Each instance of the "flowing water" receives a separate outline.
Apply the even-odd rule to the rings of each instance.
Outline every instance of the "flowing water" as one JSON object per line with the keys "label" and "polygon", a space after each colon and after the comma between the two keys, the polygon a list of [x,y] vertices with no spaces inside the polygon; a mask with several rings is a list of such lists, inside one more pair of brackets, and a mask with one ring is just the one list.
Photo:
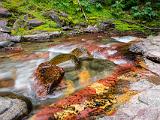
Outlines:
{"label": "flowing water", "polygon": [[[0,52],[0,91],[9,91],[13,92],[29,97],[32,101],[36,109],[38,109],[44,105],[52,103],[55,101],[60,99],[73,93],[78,90],[83,88],[88,85],[100,79],[108,76],[112,73],[116,66],[121,65],[128,63],[132,64],[132,55],[122,56],[122,53],[126,54],[122,46],[129,47],[126,44],[136,38],[130,36],[122,38],[118,41],[116,37],[114,40],[101,33],[97,33],[95,34],[90,34],[82,35],[75,37],[67,37],[53,40],[53,42],[39,43],[22,43],[18,45],[22,50],[18,52]],[[39,64],[48,60],[59,54],[66,53],[70,53],[74,49],[78,47],[84,47],[93,55],[95,59],[91,60],[86,60],[82,61],[82,65],[80,69],[76,70],[74,69],[74,65],[71,61],[58,65],[61,67],[65,68],[66,72],[61,84],[57,88],[52,95],[47,96],[47,99],[40,100],[36,98],[32,89],[32,83],[34,78],[33,74],[36,68]]]}

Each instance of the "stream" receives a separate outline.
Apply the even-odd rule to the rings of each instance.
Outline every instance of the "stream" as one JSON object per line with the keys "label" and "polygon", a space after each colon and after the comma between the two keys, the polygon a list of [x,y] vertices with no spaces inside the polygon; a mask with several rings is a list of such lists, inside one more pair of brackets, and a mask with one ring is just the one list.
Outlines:
{"label": "stream", "polygon": [[[129,64],[134,64],[135,56],[127,51],[128,45],[133,41],[137,41],[140,39],[135,37],[130,36],[122,37],[123,38],[116,37],[110,38],[103,33],[97,33],[93,34],[89,34],[81,35],[73,37],[67,37],[55,39],[51,42],[41,43],[18,43],[18,47],[22,50],[18,52],[0,52],[0,92],[6,91],[10,91],[18,94],[26,96],[30,98],[33,104],[34,108],[32,114],[36,113],[41,108],[45,106],[55,102],[76,92],[76,91],[80,90],[93,83],[100,79],[102,79],[113,74],[114,70],[118,66]],[[85,48],[93,55],[94,59],[92,60],[86,60],[82,61],[82,65],[80,69],[76,70],[74,69],[74,65],[71,60],[58,65],[61,67],[65,68],[66,72],[64,78],[60,84],[56,89],[53,94],[48,96],[44,99],[40,99],[36,98],[34,92],[32,88],[32,84],[34,77],[33,73],[39,64],[49,60],[58,55],[64,53],[69,53],[76,48]],[[121,83],[118,87],[118,89],[123,89],[124,85]]]}

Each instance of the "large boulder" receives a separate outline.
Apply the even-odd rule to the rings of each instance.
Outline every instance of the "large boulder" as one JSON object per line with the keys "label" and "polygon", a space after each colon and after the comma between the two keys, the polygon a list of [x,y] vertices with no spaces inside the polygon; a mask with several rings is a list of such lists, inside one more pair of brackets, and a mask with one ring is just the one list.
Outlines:
{"label": "large boulder", "polygon": [[45,63],[41,63],[36,70],[34,75],[35,79],[34,78],[33,88],[35,92],[37,97],[42,98],[46,97],[47,95],[52,93],[55,87],[58,86],[58,85],[61,81],[64,75],[64,70],[61,68],[53,64],[51,64],[48,62],[43,62]]}
{"label": "large boulder", "polygon": [[45,32],[43,33],[31,35],[26,35],[22,36],[21,41],[24,42],[41,42],[52,41],[52,39],[56,38],[61,36],[63,34],[60,32]]}
{"label": "large boulder", "polygon": [[147,68],[153,72],[158,74],[159,76],[160,74],[159,70],[160,72],[160,34],[157,36],[153,37],[153,36],[143,40],[143,41],[136,43],[132,44],[130,47],[130,51],[136,53],[136,54],[140,54],[146,59],[144,59],[146,64],[147,64],[148,67]]}
{"label": "large boulder", "polygon": [[11,16],[11,14],[7,9],[3,8],[0,7],[0,17],[7,17]]}
{"label": "large boulder", "polygon": [[32,104],[29,99],[25,98],[27,97],[17,95],[12,93],[0,93],[0,120],[17,120],[21,119],[30,113],[32,109]]}
{"label": "large boulder", "polygon": [[154,37],[150,37],[138,43],[133,44],[130,48],[130,52],[131,51],[135,53],[144,55],[145,57],[153,61],[160,63],[160,35]]}

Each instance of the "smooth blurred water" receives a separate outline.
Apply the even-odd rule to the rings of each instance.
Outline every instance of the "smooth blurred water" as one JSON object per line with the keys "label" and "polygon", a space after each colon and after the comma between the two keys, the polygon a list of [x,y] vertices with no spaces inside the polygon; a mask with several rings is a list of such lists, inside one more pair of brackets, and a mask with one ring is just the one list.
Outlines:
{"label": "smooth blurred water", "polygon": [[[42,105],[49,104],[54,101],[61,98],[69,95],[80,89],[81,89],[90,84],[94,82],[111,74],[115,68],[116,64],[123,64],[127,62],[127,61],[123,59],[111,61],[107,60],[107,57],[117,54],[119,52],[115,49],[112,49],[112,44],[117,43],[112,41],[112,40],[107,38],[106,36],[102,34],[103,37],[99,37],[98,38],[99,34],[92,35],[85,35],[69,38],[64,38],[55,40],[52,42],[44,43],[46,44],[40,43],[22,43],[21,45],[24,50],[23,52],[16,54],[7,54],[9,53],[4,54],[4,57],[0,57],[0,91],[10,91],[30,97],[34,105],[36,105],[38,108],[40,103]],[[59,54],[64,53],[70,53],[74,49],[78,47],[83,47],[88,49],[91,54],[96,58],[92,60],[86,60],[82,61],[82,65],[80,69],[76,70],[74,68],[74,64],[70,61],[63,63],[58,66],[62,67],[67,68],[64,78],[61,85],[56,88],[55,92],[51,95],[47,96],[47,99],[43,100],[39,100],[34,96],[34,92],[32,89],[32,83],[34,78],[33,74],[36,68],[39,64],[48,60]],[[2,83],[6,81],[12,81],[14,84],[4,88]],[[100,51],[102,48],[103,52]],[[106,43],[103,42],[106,41]]]}

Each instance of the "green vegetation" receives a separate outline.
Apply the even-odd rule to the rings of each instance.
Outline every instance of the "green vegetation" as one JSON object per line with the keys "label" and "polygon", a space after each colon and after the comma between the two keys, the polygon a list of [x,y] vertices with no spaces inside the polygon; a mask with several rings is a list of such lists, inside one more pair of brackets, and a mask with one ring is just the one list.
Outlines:
{"label": "green vegetation", "polygon": [[[139,26],[139,24],[143,23],[144,25],[148,25],[153,27],[155,26],[157,27],[160,23],[160,22],[156,22],[160,19],[160,1],[158,0],[141,0],[143,1],[137,0],[92,0],[2,0],[2,6],[10,10],[13,14],[9,21],[11,26],[13,25],[16,20],[25,16],[26,15],[28,15],[28,19],[36,19],[42,21],[43,21],[44,24],[38,27],[35,27],[32,29],[21,27],[16,30],[12,30],[12,33],[21,35],[24,34],[29,34],[33,33],[37,31],[55,31],[63,29],[61,27],[57,25],[57,22],[52,20],[48,17],[45,14],[50,11],[55,11],[59,13],[64,12],[69,16],[65,17],[60,16],[60,19],[66,22],[67,26],[68,25],[74,26],[83,22],[89,24],[93,25],[97,24],[101,21],[105,21],[110,20],[114,18],[115,19],[114,23],[116,24],[116,29],[121,31],[132,30],[144,31],[143,27]],[[123,19],[134,22],[139,23],[138,25],[134,24],[130,24],[123,22],[120,21],[120,19]]]}

